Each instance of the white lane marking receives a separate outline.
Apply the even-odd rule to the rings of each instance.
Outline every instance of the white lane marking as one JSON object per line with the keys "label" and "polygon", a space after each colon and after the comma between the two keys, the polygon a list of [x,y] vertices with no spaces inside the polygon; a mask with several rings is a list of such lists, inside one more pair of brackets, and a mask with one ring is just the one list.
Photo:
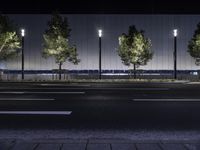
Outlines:
{"label": "white lane marking", "polygon": [[24,115],[71,115],[72,111],[0,111],[0,114],[9,114]]}
{"label": "white lane marking", "polygon": [[128,89],[139,90],[151,90],[149,91],[158,90],[170,90],[170,88],[130,88]]}
{"label": "white lane marking", "polygon": [[85,92],[26,92],[24,93],[31,94],[85,94]]}
{"label": "white lane marking", "polygon": [[[59,84],[38,84],[41,86],[48,86],[46,87],[51,86],[56,86],[67,87],[71,88],[69,87],[89,87],[92,85],[83,85],[73,84],[69,85]],[[36,85],[38,85],[37,83]]]}
{"label": "white lane marking", "polygon": [[[82,87],[84,88],[53,88],[56,90],[68,90],[66,89],[75,90],[84,90],[82,89],[87,90],[152,90],[150,91],[157,90],[170,90],[170,88],[130,88],[132,87],[128,88],[123,88],[113,87],[107,88],[109,87],[105,88],[98,88],[100,87],[89,88],[85,87],[87,88]],[[0,88],[0,89],[4,89],[13,90],[11,89],[16,90],[16,89],[23,90],[44,90],[53,89],[51,88],[11,88],[13,89],[7,88]]]}
{"label": "white lane marking", "polygon": [[184,84],[192,84],[190,85],[195,84],[200,84],[200,82],[188,82]]}
{"label": "white lane marking", "polygon": [[141,87],[135,88],[130,88],[132,87],[128,88],[129,87],[123,88],[118,87],[120,88],[116,87],[113,87],[115,88],[98,88],[96,89],[101,89],[112,90],[116,90],[114,89],[119,90],[142,90],[140,91],[147,90],[151,90],[149,91],[158,90],[170,90],[170,88],[141,88],[143,87],[139,88]]}
{"label": "white lane marking", "polygon": [[44,101],[42,100],[47,101],[53,101],[56,99],[49,99],[35,98],[0,98],[0,101],[5,101],[3,100],[8,101],[16,101],[14,100],[19,101]]}
{"label": "white lane marking", "polygon": [[12,91],[3,91],[5,92],[0,92],[0,94],[24,94],[25,92]]}
{"label": "white lane marking", "polygon": [[179,102],[184,101],[189,101],[187,102],[194,101],[200,101],[200,99],[131,99],[134,101],[151,101],[149,102],[157,101],[161,102],[164,101],[181,101]]}
{"label": "white lane marking", "polygon": [[21,92],[17,92],[7,91],[5,92],[0,92],[0,94],[85,94],[85,92],[27,92],[29,91],[25,92],[27,91]]}

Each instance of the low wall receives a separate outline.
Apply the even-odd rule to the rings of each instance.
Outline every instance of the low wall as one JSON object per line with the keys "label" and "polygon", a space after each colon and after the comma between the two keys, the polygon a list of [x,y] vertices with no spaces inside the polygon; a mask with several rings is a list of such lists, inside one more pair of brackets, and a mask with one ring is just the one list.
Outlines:
{"label": "low wall", "polygon": [[[59,78],[58,74],[24,74],[25,80],[34,81],[43,81],[54,80],[58,80]],[[96,74],[91,74],[93,75],[87,74],[62,74],[62,80],[66,80],[83,79],[98,79],[100,75]],[[164,75],[146,74],[138,74],[137,77],[137,79],[173,79],[173,75],[171,74]],[[21,79],[21,74],[1,74],[0,77],[1,80],[6,81],[20,81]],[[102,79],[130,79],[134,77],[130,75],[122,75],[118,74],[110,75],[103,74],[102,77]],[[177,74],[177,79],[182,80],[188,80],[195,81],[199,80],[199,76],[198,75],[186,74]]]}

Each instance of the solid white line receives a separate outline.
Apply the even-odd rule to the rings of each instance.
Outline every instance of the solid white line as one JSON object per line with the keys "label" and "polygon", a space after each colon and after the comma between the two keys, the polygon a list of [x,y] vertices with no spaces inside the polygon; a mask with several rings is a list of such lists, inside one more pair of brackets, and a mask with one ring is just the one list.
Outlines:
{"label": "solid white line", "polygon": [[31,93],[36,94],[34,93],[38,94],[36,93],[40,94],[44,94],[42,93],[47,94],[85,94],[85,92],[24,92],[27,93]]}
{"label": "solid white line", "polygon": [[47,101],[52,101],[56,99],[45,99],[37,98],[39,99],[35,98],[0,98],[0,101],[5,101],[3,100],[10,101],[8,100],[12,101],[16,101],[14,100],[21,101],[44,101],[42,100]]}
{"label": "solid white line", "polygon": [[[88,87],[78,88],[80,87],[74,88],[75,87],[71,88],[53,88],[56,90],[68,90],[66,89],[75,90],[84,90],[82,89],[87,90],[151,90],[149,91],[158,90],[170,90],[170,88],[133,88],[129,87],[131,88],[124,87],[126,88],[110,87],[104,87],[106,88],[98,87],[92,88]],[[12,89],[14,90],[18,89],[23,90],[47,90],[52,88],[14,88]],[[9,88],[0,88],[1,89],[6,89],[13,90]],[[19,93],[21,92],[17,92],[15,93]],[[2,93],[1,91],[0,93]]]}
{"label": "solid white line", "polygon": [[200,84],[200,82],[186,82],[188,83],[184,83],[187,84]]}
{"label": "solid white line", "polygon": [[0,92],[0,94],[85,94],[85,92],[27,92],[29,91],[25,92],[27,91],[21,92],[17,92],[13,91],[15,92],[7,91],[5,92]]}
{"label": "solid white line", "polygon": [[0,114],[9,114],[24,115],[71,115],[72,111],[0,111]]}
{"label": "solid white line", "polygon": [[189,101],[187,102],[194,101],[200,101],[200,99],[131,99],[134,101],[151,101],[149,102],[157,101],[161,102],[164,101],[181,101],[179,102],[184,101]]}
{"label": "solid white line", "polygon": [[0,94],[24,94],[26,92],[22,92],[12,91],[6,91],[4,92],[0,92]]}
{"label": "solid white line", "polygon": [[26,94],[85,94],[85,92],[23,92]]}
{"label": "solid white line", "polygon": [[[90,85],[83,85],[73,84],[69,85],[61,84],[38,84],[41,86],[48,86],[46,87],[51,86],[56,86],[67,87],[71,88],[69,87],[90,87]],[[37,83],[36,85],[38,85]]]}
{"label": "solid white line", "polygon": [[169,88],[130,88],[128,89],[139,90],[151,90],[149,91],[158,90],[169,90]]}

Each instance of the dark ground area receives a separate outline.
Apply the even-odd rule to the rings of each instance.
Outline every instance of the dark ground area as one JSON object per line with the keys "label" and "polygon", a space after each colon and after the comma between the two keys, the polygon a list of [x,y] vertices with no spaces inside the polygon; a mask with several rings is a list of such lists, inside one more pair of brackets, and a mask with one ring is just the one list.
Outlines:
{"label": "dark ground area", "polygon": [[16,112],[23,111],[30,112],[43,111],[71,111],[70,115],[61,114],[59,115],[30,115],[25,114],[21,115],[11,114],[0,114],[0,139],[21,139],[25,140],[40,139],[61,139],[65,138],[77,140],[78,139],[120,139],[141,141],[150,140],[165,140],[178,141],[176,140],[198,141],[200,137],[200,108],[200,91],[199,93],[200,84],[187,82],[171,83],[144,82],[132,83],[48,83],[0,83],[0,113]]}

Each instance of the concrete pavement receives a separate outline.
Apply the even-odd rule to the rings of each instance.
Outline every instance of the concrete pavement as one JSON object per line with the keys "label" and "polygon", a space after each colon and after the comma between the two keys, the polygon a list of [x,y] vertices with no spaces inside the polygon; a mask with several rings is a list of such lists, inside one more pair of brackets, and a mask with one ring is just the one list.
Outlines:
{"label": "concrete pavement", "polygon": [[30,141],[26,141],[18,139],[1,139],[0,142],[0,149],[3,150],[199,150],[200,148],[200,142],[198,141],[145,141],[135,141],[119,139],[89,139],[85,140],[77,139],[79,140],[69,139],[34,139]]}

